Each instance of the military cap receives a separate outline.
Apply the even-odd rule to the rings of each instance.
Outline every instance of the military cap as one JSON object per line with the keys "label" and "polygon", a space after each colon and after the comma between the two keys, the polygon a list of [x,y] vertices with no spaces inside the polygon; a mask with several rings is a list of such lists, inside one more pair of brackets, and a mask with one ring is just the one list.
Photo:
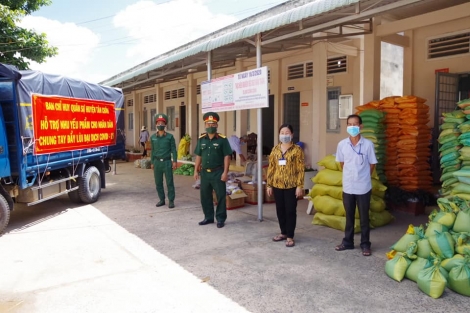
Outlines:
{"label": "military cap", "polygon": [[204,114],[203,117],[204,122],[210,122],[217,123],[220,119],[219,115],[217,113],[213,112],[208,112]]}
{"label": "military cap", "polygon": [[164,121],[166,125],[168,123],[168,119],[167,115],[163,114],[155,114],[154,118],[155,124],[159,121]]}

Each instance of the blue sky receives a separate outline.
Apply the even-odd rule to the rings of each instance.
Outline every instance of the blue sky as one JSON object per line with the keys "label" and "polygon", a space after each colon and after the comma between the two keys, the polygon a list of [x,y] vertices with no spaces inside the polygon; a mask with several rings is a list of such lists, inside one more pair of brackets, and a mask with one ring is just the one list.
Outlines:
{"label": "blue sky", "polygon": [[93,82],[100,82],[143,62],[221,28],[287,1],[285,0],[121,0],[53,0],[52,4],[24,18],[22,22],[23,27],[46,33],[51,44],[59,48],[59,55],[42,64],[31,63],[31,68],[54,74],[58,74]]}

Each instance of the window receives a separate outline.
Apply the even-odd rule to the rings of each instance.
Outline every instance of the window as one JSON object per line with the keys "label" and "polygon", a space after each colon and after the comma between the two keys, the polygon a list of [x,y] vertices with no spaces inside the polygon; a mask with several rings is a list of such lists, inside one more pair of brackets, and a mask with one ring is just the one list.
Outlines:
{"label": "window", "polygon": [[144,104],[152,103],[156,101],[156,94],[152,94],[144,96]]}
{"label": "window", "polygon": [[170,91],[166,91],[164,95],[164,99],[167,100],[171,99],[171,92]]}
{"label": "window", "polygon": [[201,86],[199,83],[196,87],[196,94],[199,95],[201,94]]}
{"label": "window", "polygon": [[[287,75],[287,79],[290,80],[302,78],[311,77],[313,76],[313,62],[306,62],[308,63],[297,64],[288,66]],[[269,78],[268,82],[271,79]]]}
{"label": "window", "polygon": [[129,113],[128,116],[128,130],[133,130],[134,128],[133,117],[133,113]]}
{"label": "window", "polygon": [[470,32],[466,32],[464,33],[454,34],[449,36],[437,38],[432,39],[428,41],[428,59],[432,59],[451,56],[457,55],[461,55],[470,53]]}
{"label": "window", "polygon": [[178,97],[178,91],[175,89],[171,91],[171,99],[174,99]]}
{"label": "window", "polygon": [[150,111],[151,125],[150,129],[153,131],[156,131],[156,124],[154,118],[156,114],[156,109],[151,109]]}
{"label": "window", "polygon": [[185,90],[184,88],[180,88],[179,90],[178,88],[178,98],[183,98],[185,95]]}
{"label": "window", "polygon": [[133,101],[134,103],[133,99],[128,99],[127,102],[127,106],[133,106]]}
{"label": "window", "polygon": [[168,117],[167,130],[172,131],[176,130],[175,129],[175,107],[173,106],[169,107],[167,107],[166,114]]}
{"label": "window", "polygon": [[327,132],[331,132],[338,133],[340,132],[339,107],[339,96],[341,91],[340,88],[328,88],[327,93],[327,102],[328,100],[327,107]]}
{"label": "window", "polygon": [[327,65],[327,74],[330,74],[343,73],[347,72],[347,56],[342,56],[338,57],[328,58]]}

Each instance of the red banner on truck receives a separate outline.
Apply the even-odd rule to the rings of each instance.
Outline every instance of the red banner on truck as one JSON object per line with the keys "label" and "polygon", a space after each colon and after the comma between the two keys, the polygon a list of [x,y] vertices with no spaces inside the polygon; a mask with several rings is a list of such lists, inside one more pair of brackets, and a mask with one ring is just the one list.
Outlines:
{"label": "red banner on truck", "polygon": [[38,94],[32,94],[33,127],[35,140],[34,154],[44,154],[99,147],[113,145],[116,143],[116,125],[115,104],[111,102],[96,100],[50,96],[46,96]]}

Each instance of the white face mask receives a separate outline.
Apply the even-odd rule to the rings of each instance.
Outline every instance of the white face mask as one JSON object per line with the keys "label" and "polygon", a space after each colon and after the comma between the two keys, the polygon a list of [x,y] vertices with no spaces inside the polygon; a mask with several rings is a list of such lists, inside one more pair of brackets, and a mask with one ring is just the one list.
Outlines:
{"label": "white face mask", "polygon": [[279,135],[279,139],[281,143],[289,143],[291,140],[291,136],[289,135]]}

